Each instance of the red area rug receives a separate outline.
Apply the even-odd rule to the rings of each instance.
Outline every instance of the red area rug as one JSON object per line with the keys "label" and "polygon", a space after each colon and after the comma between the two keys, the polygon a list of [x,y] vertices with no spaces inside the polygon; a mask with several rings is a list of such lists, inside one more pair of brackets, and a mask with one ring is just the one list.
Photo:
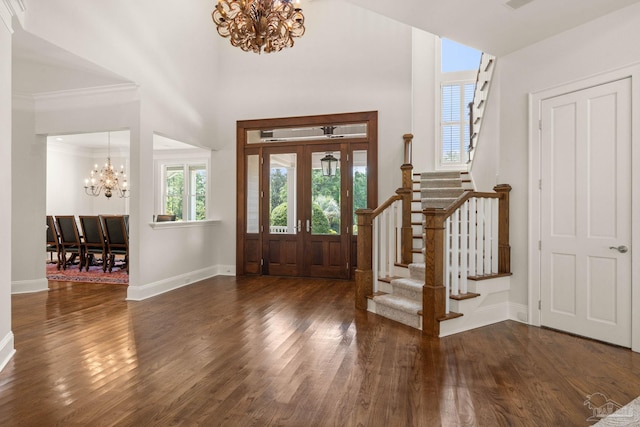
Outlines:
{"label": "red area rug", "polygon": [[70,266],[65,270],[57,270],[57,266],[54,264],[47,264],[46,269],[47,280],[94,283],[117,284],[123,284],[128,285],[129,279],[126,270],[120,270],[117,266],[110,274],[109,272],[103,273],[101,266],[91,266],[88,272],[84,269],[80,272],[77,265]]}

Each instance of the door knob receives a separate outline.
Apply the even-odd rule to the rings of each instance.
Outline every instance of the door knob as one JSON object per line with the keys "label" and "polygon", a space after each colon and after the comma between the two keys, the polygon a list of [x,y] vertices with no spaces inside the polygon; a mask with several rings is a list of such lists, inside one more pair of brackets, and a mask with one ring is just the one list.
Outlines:
{"label": "door knob", "polygon": [[621,253],[625,253],[628,252],[628,248],[626,246],[622,245],[621,245],[617,247],[613,246],[612,246],[608,249],[612,249],[616,250]]}

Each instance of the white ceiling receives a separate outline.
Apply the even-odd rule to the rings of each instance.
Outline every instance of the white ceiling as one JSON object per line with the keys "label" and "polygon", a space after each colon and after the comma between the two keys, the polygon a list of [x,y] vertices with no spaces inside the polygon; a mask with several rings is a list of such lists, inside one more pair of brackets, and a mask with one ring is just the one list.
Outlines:
{"label": "white ceiling", "polygon": [[[432,33],[498,56],[504,55],[624,7],[636,3],[640,0],[393,0],[338,0],[346,1]],[[125,79],[52,44],[18,28],[13,36],[13,51],[14,73],[13,89],[15,93],[31,94],[123,83]]]}
{"label": "white ceiling", "polygon": [[[502,56],[590,21],[604,15],[638,2],[639,0],[535,0],[528,2],[521,0],[392,0],[342,0],[358,5],[412,26],[498,56]],[[515,10],[505,4],[523,5]]]}

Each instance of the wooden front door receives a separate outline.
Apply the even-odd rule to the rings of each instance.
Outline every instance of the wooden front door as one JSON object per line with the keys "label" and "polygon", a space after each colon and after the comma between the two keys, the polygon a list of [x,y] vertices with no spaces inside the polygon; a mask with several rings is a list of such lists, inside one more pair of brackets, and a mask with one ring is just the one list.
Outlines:
{"label": "wooden front door", "polygon": [[[354,210],[377,205],[375,173],[377,122],[375,113],[355,113],[343,115],[239,122],[238,161],[238,228],[237,273],[311,277],[350,278],[355,264]],[[330,174],[322,171],[322,159],[329,155],[336,160]],[[287,137],[276,137],[279,133]]]}
{"label": "wooden front door", "polygon": [[558,329],[627,347],[631,347],[631,258],[628,250],[631,240],[631,88],[630,79],[624,79],[544,100],[541,107],[541,324]]}
{"label": "wooden front door", "polygon": [[[263,274],[293,276],[347,278],[349,265],[348,236],[351,230],[348,218],[350,200],[347,186],[349,182],[348,176],[343,179],[343,160],[348,159],[348,153],[342,153],[340,145],[320,145],[302,146],[288,147],[268,147],[263,149],[263,186],[261,202],[263,239]],[[321,160],[330,153],[337,161],[329,175],[323,175]]]}

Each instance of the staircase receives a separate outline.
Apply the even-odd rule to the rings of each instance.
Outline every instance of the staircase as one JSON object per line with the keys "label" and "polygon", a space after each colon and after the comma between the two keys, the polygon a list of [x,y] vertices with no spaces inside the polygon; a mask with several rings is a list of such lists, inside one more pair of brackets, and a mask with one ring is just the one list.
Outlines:
{"label": "staircase", "polygon": [[[444,336],[509,319],[510,248],[509,243],[509,194],[511,187],[507,185],[497,185],[492,192],[475,192],[468,172],[449,171],[412,174],[411,145],[413,134],[403,135],[405,143],[402,185],[395,194],[377,208],[358,211],[358,249],[356,277],[355,306],[367,310],[414,328],[421,329],[425,335],[432,337]],[[470,104],[470,162],[477,144],[496,57],[483,55],[478,73],[474,102]]]}

